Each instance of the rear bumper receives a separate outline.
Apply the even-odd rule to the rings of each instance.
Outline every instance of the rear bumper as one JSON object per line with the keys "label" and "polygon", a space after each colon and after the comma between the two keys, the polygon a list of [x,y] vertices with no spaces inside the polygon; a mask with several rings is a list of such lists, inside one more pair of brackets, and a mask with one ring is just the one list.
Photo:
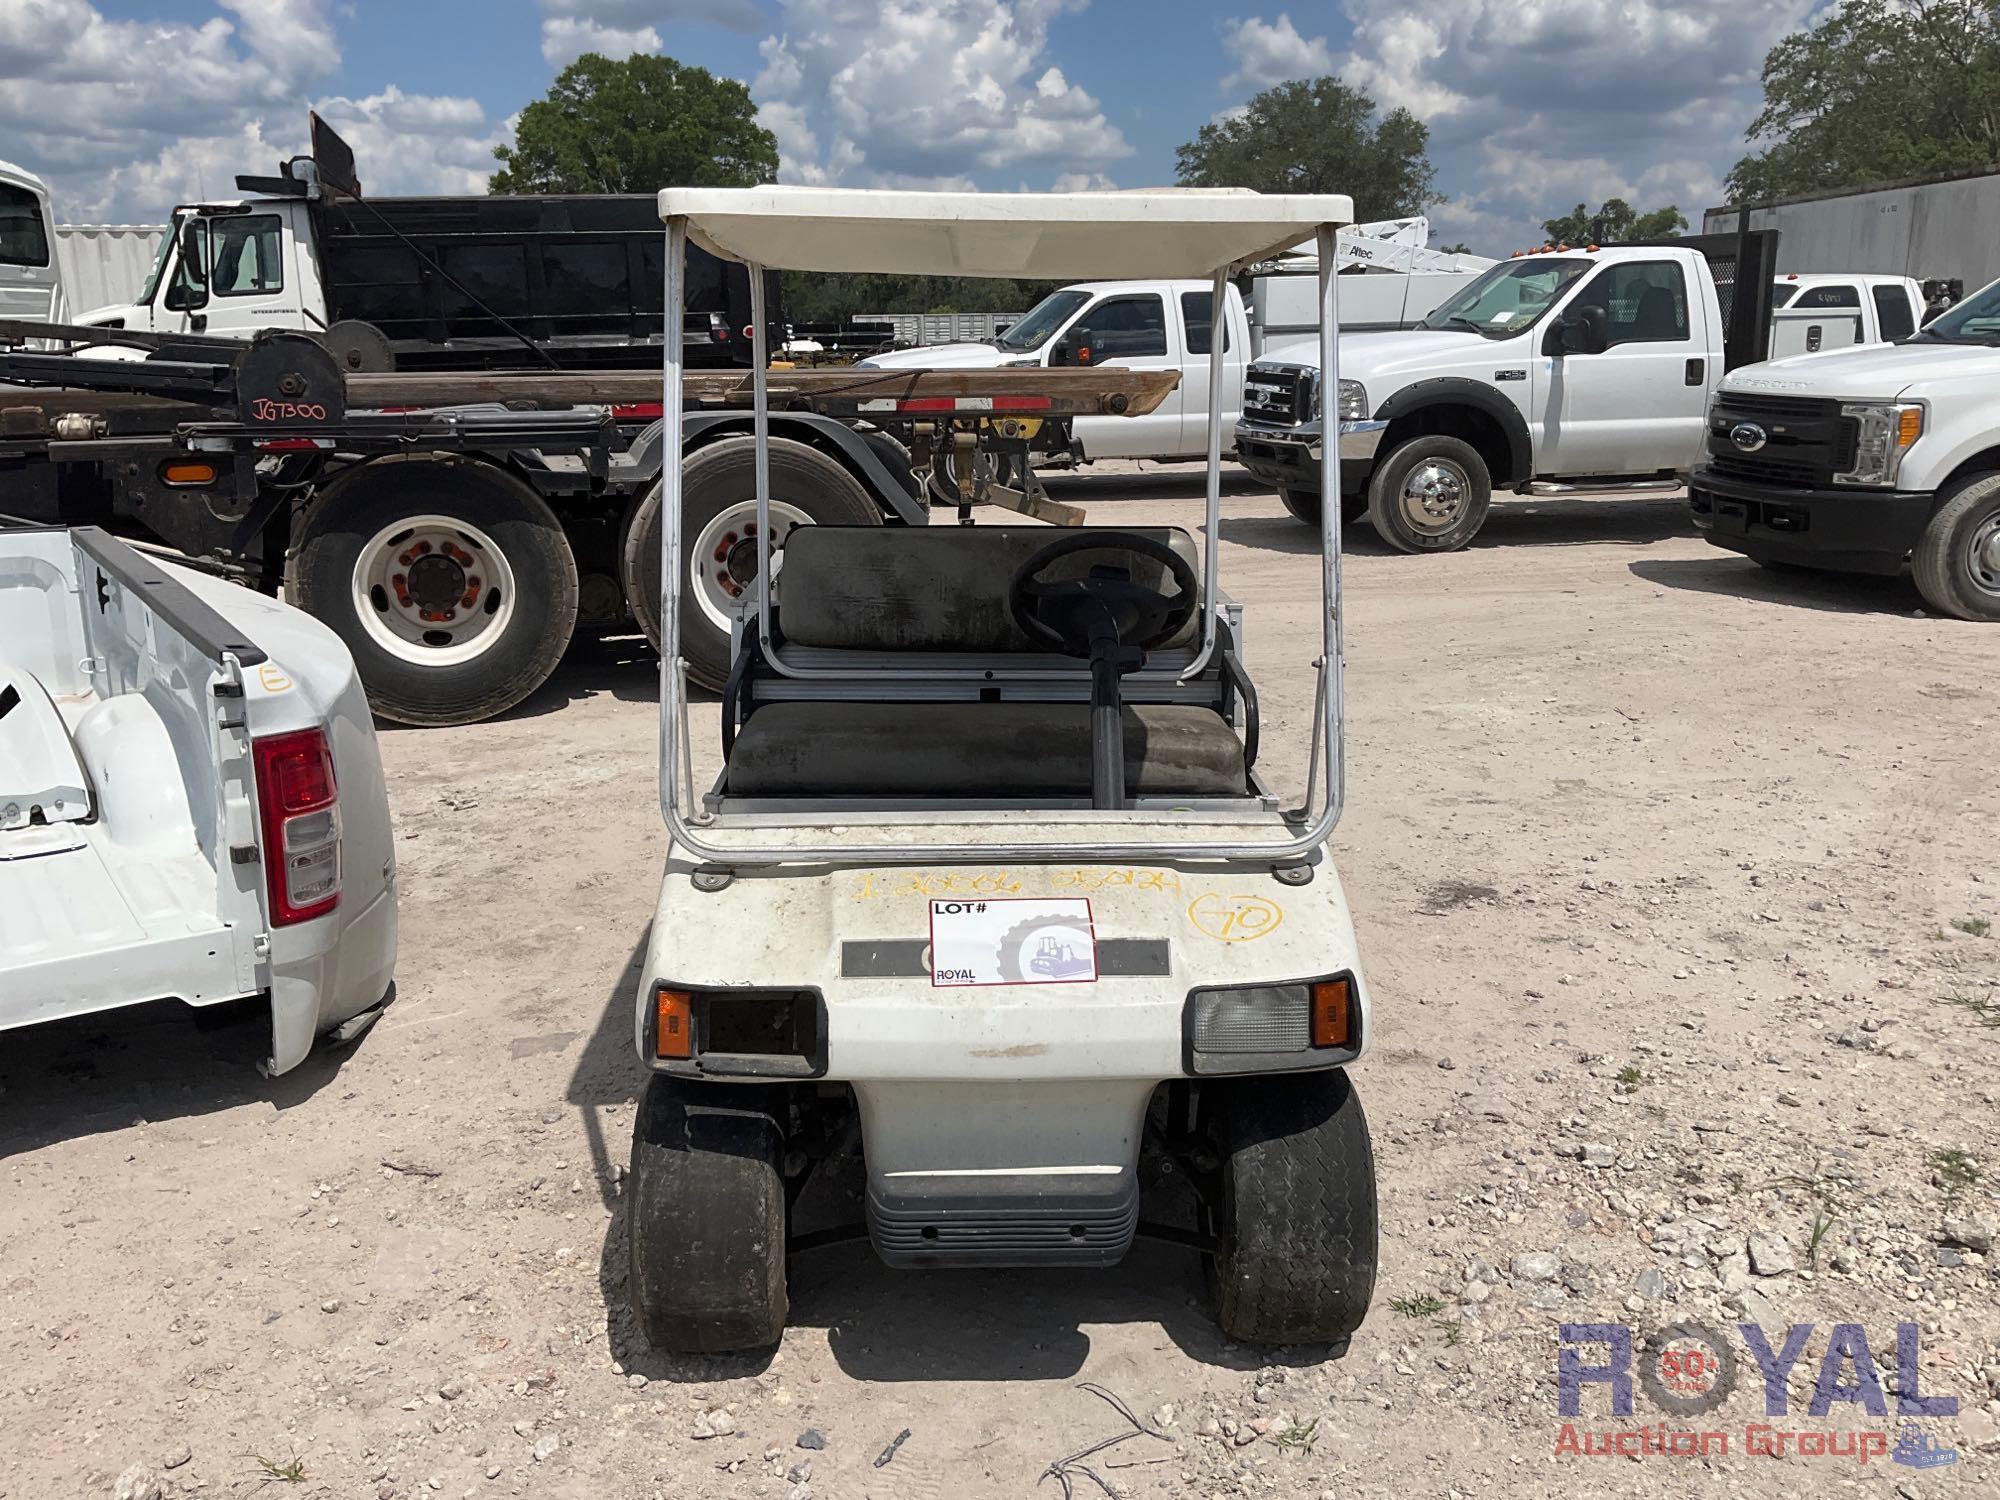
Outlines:
{"label": "rear bumper", "polygon": [[[1317,425],[1298,428],[1274,428],[1246,422],[1235,428],[1236,458],[1253,476],[1274,487],[1314,492],[1320,490],[1321,434]],[[1342,465],[1342,489],[1355,493],[1366,483],[1388,422],[1372,419],[1343,421],[1339,425],[1339,452]]]}
{"label": "rear bumper", "polygon": [[1712,544],[1752,557],[1836,571],[1889,575],[1899,574],[1938,505],[1938,496],[1928,491],[1872,491],[1781,488],[1720,476],[1703,467],[1689,477],[1689,501],[1693,522]]}

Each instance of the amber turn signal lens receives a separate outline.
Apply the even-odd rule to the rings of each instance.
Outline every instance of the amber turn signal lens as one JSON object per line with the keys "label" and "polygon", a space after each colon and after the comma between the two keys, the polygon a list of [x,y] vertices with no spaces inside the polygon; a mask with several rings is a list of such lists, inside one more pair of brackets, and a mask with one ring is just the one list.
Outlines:
{"label": "amber turn signal lens", "polygon": [[1900,411],[1898,423],[1898,449],[1906,449],[1913,445],[1923,433],[1924,415],[1922,408],[1914,406],[1906,406]]}
{"label": "amber turn signal lens", "polygon": [[661,987],[656,993],[656,1055],[661,1059],[688,1060],[692,1057],[692,1017],[691,996],[686,992]]}
{"label": "amber turn signal lens", "polygon": [[177,486],[202,486],[214,483],[217,477],[217,470],[212,463],[188,461],[176,461],[165,464],[161,471],[161,478],[167,484]]}
{"label": "amber turn signal lens", "polygon": [[1311,987],[1311,1043],[1314,1048],[1347,1047],[1353,1044],[1353,1023],[1350,981],[1343,977],[1315,983]]}

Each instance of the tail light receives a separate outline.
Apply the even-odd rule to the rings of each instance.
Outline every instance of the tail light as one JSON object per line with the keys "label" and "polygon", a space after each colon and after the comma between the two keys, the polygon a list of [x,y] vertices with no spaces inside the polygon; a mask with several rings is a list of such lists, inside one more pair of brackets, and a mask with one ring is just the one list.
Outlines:
{"label": "tail light", "polygon": [[727,343],[731,337],[731,331],[726,319],[722,314],[712,312],[709,316],[711,338],[718,343]]}
{"label": "tail light", "polygon": [[337,907],[341,884],[340,844],[341,826],[333,761],[324,729],[317,728],[254,739],[253,754],[272,924],[287,925],[319,917]]}

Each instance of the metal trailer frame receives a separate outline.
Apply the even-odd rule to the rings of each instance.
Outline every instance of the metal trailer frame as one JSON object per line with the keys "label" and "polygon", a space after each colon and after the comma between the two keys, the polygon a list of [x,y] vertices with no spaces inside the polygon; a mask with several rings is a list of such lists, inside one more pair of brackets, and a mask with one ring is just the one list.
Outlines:
{"label": "metal trailer frame", "polygon": [[[1304,800],[1299,808],[1277,816],[1292,833],[1280,839],[1169,837],[1139,841],[961,841],[894,845],[831,841],[723,842],[706,835],[735,827],[750,833],[808,830],[815,825],[766,813],[732,825],[729,814],[700,811],[694,783],[686,664],[680,656],[679,608],[683,579],[681,475],[683,350],[681,325],[690,219],[684,214],[666,218],[662,421],[672,439],[673,461],[662,464],[661,721],[659,791],[663,817],[674,844],[723,868],[799,863],[1038,862],[1069,860],[1213,860],[1295,864],[1320,847],[1337,824],[1344,805],[1344,612],[1341,591],[1342,507],[1332,502],[1321,507],[1322,642]],[[752,368],[759,572],[754,606],[760,643],[775,666],[779,662],[769,637],[770,564],[768,354],[762,299],[765,265],[746,260],[751,274],[754,339]],[[1194,661],[1176,675],[1181,682],[1199,672],[1213,654],[1222,602],[1218,595],[1223,340],[1211,340],[1203,584],[1203,641]],[[1337,391],[1339,378],[1339,282],[1335,269],[1338,220],[1316,224],[1322,391]],[[1172,830],[1239,829],[1253,811],[1179,813],[1147,808],[1147,823]],[[1022,808],[1015,819],[944,798],[921,803],[930,824],[972,812],[985,827],[1051,819],[1051,810]],[[841,810],[842,825],[892,828],[906,821],[915,804],[902,813]],[[1340,495],[1339,443],[1321,444],[1322,495]],[[872,671],[779,667],[785,675],[804,678],[875,677]],[[1230,276],[1248,260],[1215,266],[1211,283],[1218,308]],[[965,680],[991,680],[990,675],[970,668],[922,674]],[[1104,811],[1056,813],[1060,820],[1107,818]],[[1047,678],[1047,672],[1024,671],[1019,679]]]}

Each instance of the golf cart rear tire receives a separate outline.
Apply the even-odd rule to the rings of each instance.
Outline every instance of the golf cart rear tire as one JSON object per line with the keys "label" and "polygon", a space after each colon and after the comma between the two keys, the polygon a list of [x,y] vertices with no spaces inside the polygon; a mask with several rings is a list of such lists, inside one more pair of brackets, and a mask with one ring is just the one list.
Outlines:
{"label": "golf cart rear tire", "polygon": [[2000,516],[2000,473],[1974,476],[1951,489],[1913,548],[1911,563],[1916,586],[1927,603],[1938,612],[1969,621],[2000,622],[2000,596],[1985,590],[1975,579],[1972,542]]}
{"label": "golf cart rear tire", "polygon": [[[326,486],[298,521],[285,581],[288,599],[336,631],[353,655],[372,710],[383,718],[408,725],[437,726],[475,723],[510,709],[546,682],[571,640],[578,608],[578,573],[563,527],[550,507],[522,481],[492,465],[461,458],[390,457],[349,469]],[[358,616],[354,582],[356,563],[369,541],[401,516],[450,517],[475,527],[493,542],[512,574],[515,598],[511,614],[492,645],[470,660],[432,667],[387,651]]]}
{"label": "golf cart rear tire", "polygon": [[1221,1164],[1213,1267],[1219,1325],[1229,1338],[1252,1344],[1341,1343],[1362,1325],[1374,1290],[1378,1252],[1378,1220],[1374,1162],[1365,1115],[1345,1071],[1236,1080],[1204,1088]]}
{"label": "golf cart rear tire", "polygon": [[[774,436],[769,441],[770,498],[794,506],[817,524],[880,525],[881,507],[857,478],[838,461],[806,443]],[[733,435],[708,444],[687,457],[683,470],[683,549],[717,514],[755,495],[755,444],[751,436]],[[660,487],[657,481],[635,508],[625,531],[621,578],[632,613],[655,650],[660,650],[661,537]],[[692,680],[719,691],[730,669],[730,635],[710,619],[683,583],[680,640]]]}
{"label": "golf cart rear tire", "polygon": [[641,1332],[652,1347],[673,1353],[718,1353],[765,1348],[779,1342],[788,1312],[786,1280],[786,1192],[781,1170],[783,1135],[772,1092],[754,1086],[700,1083],[654,1075],[646,1088],[635,1123],[627,1207],[630,1300]]}
{"label": "golf cart rear tire", "polygon": [[[1375,466],[1367,487],[1368,516],[1379,538],[1405,553],[1439,552],[1463,549],[1483,526],[1491,504],[1491,475],[1483,458],[1468,442],[1443,434],[1421,434],[1399,445]],[[1410,523],[1402,509],[1402,491],[1406,479],[1420,464],[1433,459],[1449,462],[1463,472],[1468,483],[1465,507],[1448,528],[1425,532]]]}

